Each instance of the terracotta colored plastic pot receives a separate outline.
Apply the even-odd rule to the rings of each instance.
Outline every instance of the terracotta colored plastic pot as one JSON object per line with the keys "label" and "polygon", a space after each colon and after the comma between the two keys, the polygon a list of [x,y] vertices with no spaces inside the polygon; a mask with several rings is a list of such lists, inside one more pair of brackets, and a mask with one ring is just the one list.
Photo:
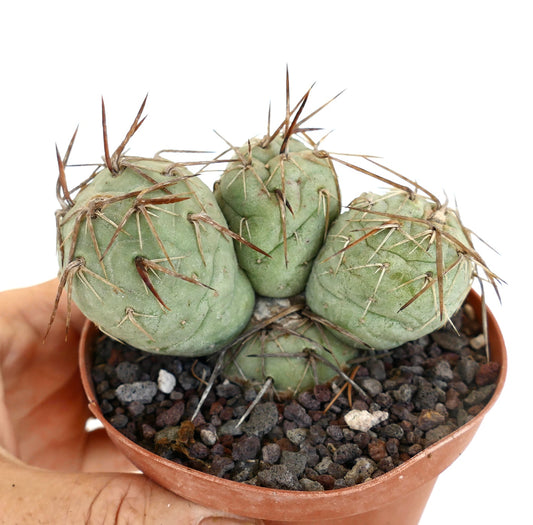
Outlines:
{"label": "terracotta colored plastic pot", "polygon": [[[504,384],[507,367],[507,358],[503,337],[493,316],[489,310],[488,317],[491,351],[491,359],[500,363],[501,371],[493,397],[484,409],[469,422],[399,466],[375,479],[349,488],[320,492],[304,492],[272,489],[247,485],[206,474],[174,463],[144,449],[126,438],[104,418],[97,403],[90,372],[93,337],[97,330],[87,321],[82,337],[80,349],[80,368],[91,411],[102,423],[112,441],[144,474],[165,488],[191,501],[238,515],[262,519],[270,525],[286,523],[338,525],[342,524],[361,525],[413,525],[418,523],[437,478],[464,450],[471,440],[484,417],[497,400]],[[479,296],[472,291],[468,299],[479,318],[481,309]]]}

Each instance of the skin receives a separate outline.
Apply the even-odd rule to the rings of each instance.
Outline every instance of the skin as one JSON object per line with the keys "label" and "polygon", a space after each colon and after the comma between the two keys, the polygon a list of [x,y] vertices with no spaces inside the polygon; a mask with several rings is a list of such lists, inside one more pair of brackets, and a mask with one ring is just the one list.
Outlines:
{"label": "skin", "polygon": [[68,340],[65,341],[66,304],[62,300],[55,323],[46,341],[42,342],[56,293],[57,281],[53,280],[33,287],[0,293],[0,524],[8,523],[153,524],[175,523],[197,525],[258,523],[235,517],[191,503],[163,489],[141,474],[134,472],[134,467],[114,448],[102,429],[86,433],[85,425],[89,412],[79,376],[77,360],[77,345],[84,318],[73,306]]}

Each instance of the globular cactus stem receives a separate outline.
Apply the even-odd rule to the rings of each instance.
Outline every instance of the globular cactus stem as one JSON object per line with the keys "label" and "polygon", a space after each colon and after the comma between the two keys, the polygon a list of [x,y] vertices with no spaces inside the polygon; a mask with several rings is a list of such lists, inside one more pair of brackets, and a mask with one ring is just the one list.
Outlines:
{"label": "globular cactus stem", "polygon": [[336,174],[330,159],[312,145],[308,147],[295,136],[303,131],[302,124],[310,117],[300,118],[308,97],[309,91],[291,112],[288,101],[286,118],[273,134],[268,133],[263,139],[252,139],[240,148],[234,148],[235,157],[215,186],[215,195],[231,229],[265,250],[271,258],[262,256],[242,245],[235,247],[238,259],[258,294],[270,297],[289,297],[300,293],[305,287],[312,263],[324,239],[330,224],[337,217],[340,210],[340,193]]}
{"label": "globular cactus stem", "polygon": [[318,317],[309,312],[308,317],[303,296],[295,296],[290,299],[257,297],[253,318],[245,332],[249,335],[229,349],[225,361],[224,376],[232,381],[252,385],[259,389],[268,382],[272,382],[272,387],[281,398],[295,395],[316,385],[326,383],[340,375],[346,377],[349,360],[357,356],[357,352],[353,347],[342,342],[324,328]]}
{"label": "globular cactus stem", "polygon": [[315,312],[345,329],[375,349],[386,350],[427,334],[443,326],[462,304],[480,268],[486,272],[490,281],[494,283],[495,278],[473,247],[468,230],[463,226],[457,213],[424,189],[422,194],[416,193],[421,187],[417,185],[412,189],[396,183],[396,188],[382,195],[364,193],[353,201],[332,227],[325,243],[314,264],[306,289],[306,297],[309,307]]}
{"label": "globular cactus stem", "polygon": [[125,138],[113,154],[109,153],[105,109],[102,104],[102,118],[104,133],[104,166],[98,168],[75,195],[67,188],[65,170],[72,142],[64,159],[58,155],[59,170],[58,191],[61,209],[57,214],[58,230],[58,250],[61,272],[56,307],[62,292],[66,287],[69,302],[72,298],[85,315],[92,320],[107,334],[140,349],[155,352],[193,356],[210,354],[236,336],[247,323],[253,310],[255,296],[252,287],[237,263],[232,240],[241,238],[229,229],[212,193],[203,182],[182,165],[158,156],[154,158],[128,157],[122,154],[126,144],[142,123],[142,106]]}

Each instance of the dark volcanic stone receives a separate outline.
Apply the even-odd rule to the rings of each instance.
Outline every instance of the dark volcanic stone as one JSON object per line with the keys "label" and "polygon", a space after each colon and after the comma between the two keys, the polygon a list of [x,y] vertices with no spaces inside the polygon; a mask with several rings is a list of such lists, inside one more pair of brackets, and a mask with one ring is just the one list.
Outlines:
{"label": "dark volcanic stone", "polygon": [[235,384],[228,381],[224,381],[224,382],[216,387],[216,394],[220,397],[228,399],[238,395],[240,395],[241,390],[239,386]]}
{"label": "dark volcanic stone", "polygon": [[233,443],[232,454],[233,460],[237,461],[250,460],[256,458],[261,448],[261,444],[260,439],[256,436],[244,436],[244,437]]}
{"label": "dark volcanic stone", "polygon": [[225,456],[219,456],[217,455],[213,457],[210,472],[214,475],[222,478],[225,474],[233,469],[235,465],[234,461],[230,458]]}
{"label": "dark volcanic stone", "polygon": [[312,392],[306,391],[301,393],[298,397],[298,401],[302,406],[308,410],[319,410],[321,406],[321,402],[314,396]]}
{"label": "dark volcanic stone", "polygon": [[372,377],[365,377],[363,378],[358,378],[356,382],[368,393],[371,397],[375,397],[383,391],[383,386],[381,382],[376,379]]}
{"label": "dark volcanic stone", "polygon": [[439,394],[433,387],[424,385],[419,387],[415,396],[414,401],[415,405],[418,410],[427,409],[433,409],[438,401],[439,399]]}
{"label": "dark volcanic stone", "polygon": [[323,427],[318,424],[315,424],[310,427],[309,432],[309,441],[315,445],[322,443],[326,440],[327,435],[326,431]]}
{"label": "dark volcanic stone", "polygon": [[129,421],[128,417],[124,414],[118,414],[110,418],[110,422],[114,427],[118,429],[122,429],[126,427]]}
{"label": "dark volcanic stone", "polygon": [[266,463],[270,464],[274,464],[278,462],[278,461],[281,456],[281,450],[280,446],[276,443],[269,443],[262,447],[261,456],[262,454],[262,460]]}
{"label": "dark volcanic stone", "polygon": [[493,383],[497,380],[499,373],[500,365],[496,362],[489,362],[481,365],[476,373],[475,381],[478,386],[484,386]]}
{"label": "dark volcanic stone", "polygon": [[449,424],[442,424],[426,432],[426,445],[432,444],[441,439],[455,430],[455,427]]}
{"label": "dark volcanic stone", "polygon": [[418,418],[417,423],[418,428],[424,431],[430,430],[444,423],[445,421],[445,416],[439,412],[435,410],[426,409],[421,412]]}
{"label": "dark volcanic stone", "polygon": [[344,437],[343,430],[340,426],[336,425],[329,425],[326,429],[326,431],[327,435],[337,441],[341,441]]}
{"label": "dark volcanic stone", "polygon": [[251,435],[262,436],[270,432],[275,427],[278,422],[279,414],[276,404],[272,402],[268,402],[266,403],[261,403],[256,406],[251,413],[247,421],[243,422],[241,426],[242,430],[247,434]]}
{"label": "dark volcanic stone", "polygon": [[156,426],[160,428],[167,426],[172,426],[176,425],[181,419],[184,413],[185,409],[185,405],[183,401],[177,401],[169,408],[160,413],[156,418]]}
{"label": "dark volcanic stone", "polygon": [[259,472],[257,476],[259,484],[266,487],[283,489],[294,490],[300,490],[301,486],[297,476],[288,469],[286,465],[274,465],[268,469]]}
{"label": "dark volcanic stone", "polygon": [[[427,336],[380,355],[376,354],[360,364],[354,380],[363,388],[362,392],[345,387],[340,379],[329,385],[319,385],[291,400],[276,396],[276,390],[268,391],[249,415],[240,422],[257,393],[251,386],[241,386],[217,376],[194,420],[190,421],[206,386],[199,378],[207,379],[214,362],[211,358],[190,359],[149,354],[100,338],[95,346],[95,364],[91,372],[102,411],[124,436],[172,461],[235,481],[283,489],[315,491],[342,488],[382,475],[464,424],[481,411],[494,392],[499,366],[494,363],[485,364],[483,349],[476,345],[464,346],[465,340],[448,327],[435,336]],[[366,432],[355,431],[346,424],[345,414],[351,410],[385,411],[388,418]],[[162,369],[171,372],[178,380],[172,392],[157,391],[157,379]],[[479,333],[470,322],[466,322],[469,343]]]}
{"label": "dark volcanic stone", "polygon": [[316,386],[315,386],[313,391],[316,398],[318,400],[322,403],[328,403],[330,400],[332,396],[331,390],[330,390],[329,386],[325,385],[318,385]]}
{"label": "dark volcanic stone", "polygon": [[296,402],[297,401],[293,401],[284,407],[284,416],[287,420],[295,422],[299,427],[310,427],[312,423],[312,419],[307,413],[303,406]]}
{"label": "dark volcanic stone", "polygon": [[317,481],[306,478],[302,478],[300,481],[301,486],[303,491],[322,491],[324,490],[324,486],[320,483]]}
{"label": "dark volcanic stone", "polygon": [[495,389],[495,384],[488,384],[490,385],[483,386],[478,389],[471,391],[468,396],[464,400],[465,404],[471,406],[480,404],[484,402],[490,398]]}
{"label": "dark volcanic stone", "polygon": [[479,368],[479,364],[475,360],[470,357],[463,357],[458,363],[456,368],[458,373],[460,377],[466,384],[470,384],[474,381],[476,374]]}
{"label": "dark volcanic stone", "polygon": [[399,440],[403,438],[404,434],[404,430],[403,429],[399,424],[393,423],[394,424],[389,424],[385,426],[381,429],[381,434],[389,438],[395,438]]}
{"label": "dark volcanic stone", "polygon": [[431,335],[432,339],[443,349],[452,351],[459,352],[468,345],[468,338],[463,335],[454,332],[443,330],[439,330]]}
{"label": "dark volcanic stone", "polygon": [[453,379],[453,372],[450,363],[447,361],[439,361],[432,369],[435,378],[448,382]]}
{"label": "dark volcanic stone", "polygon": [[129,361],[123,361],[116,366],[115,372],[117,377],[121,382],[126,383],[132,383],[138,380],[140,372],[140,368],[138,364],[127,362]]}
{"label": "dark volcanic stone", "polygon": [[336,449],[333,455],[333,459],[336,463],[341,464],[345,464],[354,461],[357,457],[361,456],[362,452],[360,448],[356,444],[352,443],[348,443],[340,446]]}

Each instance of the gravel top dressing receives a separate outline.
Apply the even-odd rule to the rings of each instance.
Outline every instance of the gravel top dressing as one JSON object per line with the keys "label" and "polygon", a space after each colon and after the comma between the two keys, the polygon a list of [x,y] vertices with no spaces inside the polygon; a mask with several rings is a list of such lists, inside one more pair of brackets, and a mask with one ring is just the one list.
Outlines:
{"label": "gravel top dressing", "polygon": [[104,336],[97,338],[92,375],[101,410],[110,423],[132,441],[161,456],[194,469],[236,481],[272,488],[295,490],[329,490],[358,484],[391,470],[456,429],[480,412],[491,398],[499,371],[498,363],[486,361],[483,335],[470,307],[466,304],[453,319],[454,328],[449,324],[440,330],[387,352],[378,352],[355,359],[348,373],[361,389],[356,389],[342,379],[296,394],[293,399],[281,400],[271,387],[246,417],[242,419],[257,394],[254,389],[218,378],[196,417],[191,420],[215,363],[213,358],[182,358],[153,355],[121,344]]}

